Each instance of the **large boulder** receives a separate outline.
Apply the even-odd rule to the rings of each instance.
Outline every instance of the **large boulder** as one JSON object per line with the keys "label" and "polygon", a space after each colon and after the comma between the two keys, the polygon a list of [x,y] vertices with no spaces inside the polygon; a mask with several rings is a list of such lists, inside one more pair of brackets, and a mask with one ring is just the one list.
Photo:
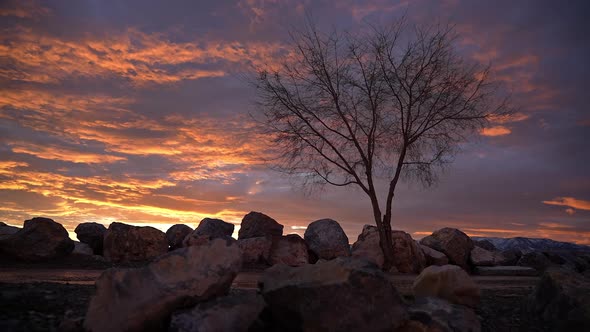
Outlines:
{"label": "large boulder", "polygon": [[418,298],[408,309],[410,316],[410,320],[400,329],[395,332],[477,332],[481,331],[481,324],[475,312],[471,309],[467,307],[450,303],[440,298],[428,297],[423,298]]}
{"label": "large boulder", "polygon": [[37,217],[30,220],[26,220],[22,229],[20,229],[15,233],[6,236],[0,239],[0,252],[10,257],[27,261],[36,261],[56,258],[65,256],[71,253],[74,249],[74,241],[70,239],[67,230],[60,224],[48,218]]}
{"label": "large boulder", "polygon": [[222,220],[218,219],[205,218],[201,221],[199,225],[193,232],[186,236],[183,242],[183,247],[192,246],[198,246],[203,245],[209,243],[212,239],[221,238],[226,239],[230,239],[234,229],[234,225],[230,223],[227,223]]}
{"label": "large boulder", "polygon": [[111,224],[105,233],[103,245],[104,247],[104,257],[108,260],[115,263],[139,261],[148,261],[168,251],[168,244],[165,233],[153,227],[140,227],[116,222]]}
{"label": "large boulder", "polygon": [[438,297],[446,300],[454,304],[465,305],[473,308],[477,306],[480,300],[480,289],[468,274],[462,269],[455,265],[451,265],[437,266],[433,265],[426,268],[422,272],[415,280],[412,286],[413,292],[415,297]]}
{"label": "large boulder", "polygon": [[190,234],[193,230],[192,228],[184,224],[175,224],[168,229],[165,234],[167,239],[170,250],[174,250],[183,247],[183,241],[189,233]]}
{"label": "large boulder", "polygon": [[470,237],[458,229],[450,228],[443,228],[436,231],[429,236],[423,238],[420,243],[443,253],[449,258],[450,263],[460,266],[466,270],[469,270],[468,261],[470,253],[474,246],[473,242]]}
{"label": "large boulder", "polygon": [[76,233],[78,240],[82,243],[89,245],[92,249],[95,255],[103,255],[103,244],[104,234],[107,229],[104,225],[98,223],[92,222],[87,222],[85,223],[81,223],[75,228],[74,232]]}
{"label": "large boulder", "polygon": [[240,239],[237,241],[238,246],[242,249],[244,265],[265,265],[269,264],[269,259],[273,241],[271,237],[257,237],[253,238]]}
{"label": "large boulder", "polygon": [[[417,243],[413,240],[409,234],[402,231],[392,231],[392,242],[394,254],[394,266],[399,272],[406,273],[419,273],[426,265],[426,259],[422,250]],[[376,226],[365,225],[362,232],[359,236],[357,241],[353,244],[352,251],[352,256],[355,257],[365,259],[383,268],[384,258],[380,245],[379,233]]]}
{"label": "large boulder", "polygon": [[307,243],[311,251],[316,255],[318,259],[324,259],[328,260],[343,256],[350,256],[350,247],[348,238],[340,225],[337,221],[330,219],[322,219],[310,223],[304,234],[304,239]]}
{"label": "large boulder", "polygon": [[266,305],[262,296],[254,292],[245,292],[221,297],[220,297],[198,304],[192,309],[181,311],[173,314],[168,332],[184,332],[191,331],[208,332],[225,331],[246,332],[253,329],[261,312],[262,312]]}
{"label": "large boulder", "polygon": [[273,239],[270,253],[269,260],[272,265],[279,264],[284,264],[290,266],[301,266],[309,263],[309,256],[307,244],[298,234],[290,234],[288,235]]}
{"label": "large boulder", "polygon": [[471,261],[473,265],[480,266],[494,266],[495,259],[494,258],[494,252],[490,251],[478,246],[476,246],[471,250],[470,255],[470,261]]}
{"label": "large boulder", "polygon": [[104,272],[96,282],[96,294],[91,300],[83,326],[89,331],[98,332],[105,331],[157,331],[164,330],[172,312],[178,309],[192,305],[227,293],[242,264],[241,251],[234,242],[228,242],[222,239],[215,239],[206,246],[182,248],[168,253],[158,258],[145,267],[136,269],[110,269]]}
{"label": "large boulder", "polygon": [[435,250],[431,248],[420,244],[420,248],[421,248],[426,260],[426,266],[435,265],[440,265],[438,266],[447,265],[449,262],[448,258],[445,254]]}
{"label": "large boulder", "polygon": [[267,304],[271,323],[275,331],[392,331],[404,324],[408,316],[402,299],[386,274],[369,262],[342,257],[333,260],[325,261],[294,268],[283,265],[274,266],[266,270],[261,280],[261,292]]}
{"label": "large boulder", "polygon": [[532,293],[526,301],[526,308],[528,313],[535,319],[541,319],[553,331],[590,331],[590,277],[575,272],[562,269],[549,269],[544,274]]}
{"label": "large boulder", "polygon": [[241,223],[240,229],[238,233],[238,239],[243,239],[257,237],[263,237],[267,236],[276,237],[282,236],[284,226],[280,224],[272,218],[262,213],[253,211],[244,216]]}
{"label": "large boulder", "polygon": [[534,251],[523,254],[517,262],[517,266],[521,266],[532,267],[538,271],[542,272],[552,265],[552,263],[543,253]]}

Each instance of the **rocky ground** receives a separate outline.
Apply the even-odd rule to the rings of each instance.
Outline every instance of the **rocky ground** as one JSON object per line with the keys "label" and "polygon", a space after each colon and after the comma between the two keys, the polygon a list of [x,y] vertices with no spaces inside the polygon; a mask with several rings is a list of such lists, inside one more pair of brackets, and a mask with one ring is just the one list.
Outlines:
{"label": "rocky ground", "polygon": [[[66,279],[67,283],[45,282],[9,283],[1,281],[6,279],[6,269],[0,275],[0,331],[57,331],[60,324],[66,317],[71,324],[77,317],[81,317],[85,314],[90,298],[94,292],[94,285],[88,283],[88,278],[74,278],[64,270],[54,270],[54,280]],[[546,331],[538,320],[531,319],[524,315],[521,308],[523,299],[530,293],[537,280],[536,278],[484,277],[477,277],[476,281],[482,288],[481,304],[475,313],[482,318],[482,331],[498,332],[503,331]],[[255,291],[256,283],[261,273],[246,272],[240,274],[234,282],[232,291]],[[413,276],[399,275],[393,277],[394,283],[408,301],[413,301],[410,292]],[[87,276],[94,277],[98,271],[89,270]],[[48,270],[44,270],[46,279]]]}

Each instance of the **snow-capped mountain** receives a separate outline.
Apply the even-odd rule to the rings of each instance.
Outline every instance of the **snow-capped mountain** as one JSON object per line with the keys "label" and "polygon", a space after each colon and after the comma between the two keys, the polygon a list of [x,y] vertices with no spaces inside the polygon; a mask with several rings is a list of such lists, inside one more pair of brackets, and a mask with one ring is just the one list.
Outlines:
{"label": "snow-capped mountain", "polygon": [[473,237],[474,240],[487,240],[493,244],[498,250],[518,249],[524,252],[533,251],[553,251],[557,250],[578,251],[583,251],[590,252],[590,246],[580,245],[572,243],[555,241],[550,239],[531,238],[521,237],[508,238],[486,237]]}

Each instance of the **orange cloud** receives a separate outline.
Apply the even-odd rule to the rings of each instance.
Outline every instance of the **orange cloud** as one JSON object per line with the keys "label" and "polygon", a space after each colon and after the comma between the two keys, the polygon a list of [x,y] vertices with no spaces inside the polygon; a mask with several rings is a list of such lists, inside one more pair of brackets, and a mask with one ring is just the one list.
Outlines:
{"label": "orange cloud", "polygon": [[517,113],[505,115],[493,115],[489,117],[490,122],[496,123],[499,124],[503,124],[515,122],[518,122],[526,120],[530,118],[530,115],[519,112],[517,112]]}
{"label": "orange cloud", "polygon": [[511,130],[509,128],[502,126],[494,126],[492,127],[485,128],[480,131],[481,135],[490,137],[501,136],[507,135],[511,133]]}
{"label": "orange cloud", "polygon": [[543,201],[544,204],[569,207],[574,209],[590,211],[590,201],[582,200],[571,197],[558,197],[548,201]]}
{"label": "orange cloud", "polygon": [[112,163],[117,161],[126,160],[126,158],[118,156],[95,153],[90,153],[61,146],[60,147],[27,143],[10,143],[7,145],[11,146],[13,152],[18,153],[22,153],[36,156],[37,158],[53,160],[59,160],[77,163],[85,163],[89,164],[102,163]]}

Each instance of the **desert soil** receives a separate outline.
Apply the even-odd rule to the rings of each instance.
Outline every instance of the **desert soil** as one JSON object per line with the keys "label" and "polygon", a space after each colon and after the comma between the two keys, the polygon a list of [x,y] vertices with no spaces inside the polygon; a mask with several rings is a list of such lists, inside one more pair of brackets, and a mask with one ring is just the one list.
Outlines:
{"label": "desert soil", "polygon": [[[83,317],[94,290],[94,280],[102,273],[103,269],[61,269],[49,268],[25,269],[12,267],[10,268],[0,268],[0,331],[55,331],[64,317]],[[538,280],[536,277],[489,277],[475,276],[474,278],[482,290],[482,302],[476,313],[481,317],[483,331],[497,332],[506,331],[545,331],[539,320],[528,319],[521,308],[524,300],[531,291]],[[232,289],[256,289],[261,272],[242,272],[234,281]],[[415,277],[411,275],[393,275],[392,279],[403,296],[411,302],[411,285]]]}

